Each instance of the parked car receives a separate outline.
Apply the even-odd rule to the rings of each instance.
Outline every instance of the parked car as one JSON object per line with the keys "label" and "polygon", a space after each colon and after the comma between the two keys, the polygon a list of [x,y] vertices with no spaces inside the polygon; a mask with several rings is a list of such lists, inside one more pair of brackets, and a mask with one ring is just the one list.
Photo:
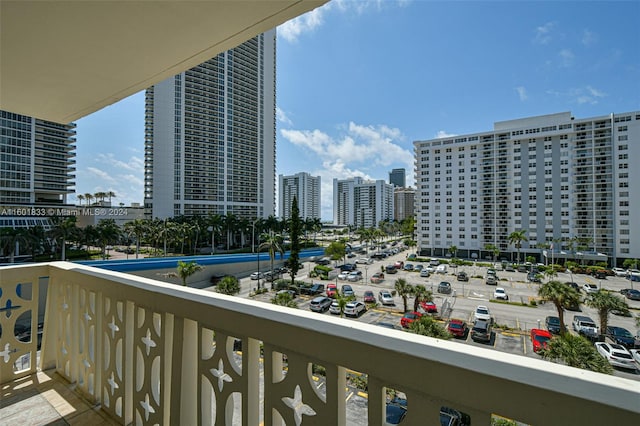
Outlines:
{"label": "parked car", "polygon": [[476,341],[485,342],[490,342],[491,340],[492,328],[491,321],[486,319],[476,319],[473,326],[471,330],[471,336],[472,340]]}
{"label": "parked car", "polygon": [[507,301],[509,298],[507,294],[505,289],[501,287],[496,287],[495,291],[494,292],[494,299]]}
{"label": "parked car", "polygon": [[342,312],[341,311],[338,301],[334,300],[331,304],[329,308],[329,311],[331,314],[338,315]]}
{"label": "parked car", "polygon": [[497,277],[493,275],[487,275],[487,277],[485,283],[487,285],[497,285]]}
{"label": "parked car", "polygon": [[340,280],[346,280],[348,276],[351,272],[349,271],[343,271],[339,273],[337,277]]}
{"label": "parked car", "polygon": [[587,294],[591,293],[595,293],[598,291],[598,287],[594,284],[586,283],[583,285],[583,289]]}
{"label": "parked car", "polygon": [[421,272],[424,268],[424,265],[420,264],[416,264],[413,268],[413,271]]}
{"label": "parked car", "polygon": [[356,264],[363,264],[367,265],[373,263],[373,260],[370,258],[360,258],[355,261]]}
{"label": "parked car", "polygon": [[402,261],[396,261],[394,265],[395,268],[398,269],[403,269],[404,267],[404,262]]}
{"label": "parked car", "polygon": [[371,276],[370,281],[375,284],[382,282],[384,279],[384,273],[380,272],[376,272]]}
{"label": "parked car", "polygon": [[496,277],[497,279],[497,271],[493,268],[488,268],[487,271],[487,275],[492,275]]}
{"label": "parked car", "polygon": [[378,297],[378,298],[382,305],[395,305],[395,302],[390,292],[386,290],[384,290],[379,292]]}
{"label": "parked car", "polygon": [[261,272],[255,272],[251,274],[250,277],[251,280],[257,280],[262,279],[264,278],[264,274]]}
{"label": "parked car", "polygon": [[540,283],[542,282],[541,279],[537,273],[530,272],[532,273],[528,273],[527,278],[528,281],[531,282],[536,283]]}
{"label": "parked car", "polygon": [[447,265],[445,264],[441,264],[436,267],[435,273],[440,274],[446,274],[447,272]]}
{"label": "parked car", "polygon": [[417,259],[417,255],[414,253],[412,253],[407,256],[407,260],[415,260]]}
{"label": "parked car", "polygon": [[631,354],[635,362],[640,366],[640,349],[632,349],[628,351],[631,353]]}
{"label": "parked car", "polygon": [[447,330],[455,337],[465,338],[468,331],[468,327],[465,321],[460,319],[451,319],[447,326]]}
{"label": "parked car", "polygon": [[490,311],[488,307],[483,305],[478,305],[474,313],[474,319],[478,320],[479,319],[484,320],[491,321],[491,315]]}
{"label": "parked car", "polygon": [[337,294],[337,285],[332,283],[327,285],[326,294],[327,296],[331,298],[335,298]]}
{"label": "parked car", "polygon": [[622,268],[614,267],[612,270],[616,277],[617,276],[623,277],[627,275],[627,271],[626,270]]}
{"label": "parked car", "polygon": [[413,271],[414,267],[414,265],[410,263],[408,263],[404,265],[403,270],[408,271]]}
{"label": "parked car", "polygon": [[640,291],[638,290],[632,289],[627,292],[625,296],[626,297],[631,300],[640,300]]}
{"label": "parked car", "polygon": [[445,406],[440,407],[440,426],[471,426],[471,419],[469,415],[465,413],[459,411]]}
{"label": "parked car", "polygon": [[305,288],[305,287],[301,288],[300,292],[302,293],[300,294],[314,295],[318,295],[324,292],[325,288],[324,284],[320,284],[316,283],[309,287]]}
{"label": "parked car", "polygon": [[355,316],[355,317],[359,316],[366,311],[366,307],[364,303],[359,301],[353,301],[346,304],[344,310],[344,314],[347,316]]}
{"label": "parked car", "polygon": [[462,271],[457,274],[457,281],[469,282],[469,278],[466,272]]}
{"label": "parked car", "polygon": [[586,337],[591,339],[595,339],[598,335],[598,331],[597,326],[594,320],[589,317],[581,315],[574,315],[572,324],[573,330]]}
{"label": "parked car", "polygon": [[431,274],[431,273],[428,268],[423,268],[420,272],[420,277],[424,278],[428,278]]}
{"label": "parked car", "polygon": [[328,297],[324,296],[319,296],[315,298],[310,302],[310,310],[316,312],[323,312],[328,311],[332,303],[332,299]]}
{"label": "parked car", "polygon": [[624,346],[627,348],[633,348],[635,344],[635,339],[633,335],[626,329],[621,327],[613,326],[607,326],[605,333],[606,337],[610,338],[614,343]]}
{"label": "parked car", "polygon": [[412,311],[410,312],[406,312],[401,319],[400,323],[403,328],[409,328],[410,324],[414,321],[418,319],[422,316],[422,313],[416,311]]}
{"label": "parked car", "polygon": [[399,424],[403,421],[406,416],[407,410],[406,406],[399,404],[390,402],[386,404],[386,424],[394,425]]}
{"label": "parked car", "polygon": [[365,303],[375,303],[375,296],[373,292],[373,291],[368,290],[364,292],[363,299]]}
{"label": "parked car", "polygon": [[352,282],[356,282],[362,280],[362,272],[360,271],[351,271],[347,277],[347,280]]}
{"label": "parked car", "polygon": [[444,281],[439,283],[437,290],[438,293],[446,294],[450,294],[452,291],[451,284],[448,282],[447,282]]}
{"label": "parked car", "polygon": [[397,267],[396,269],[395,265],[389,265],[385,267],[385,269],[386,273],[391,274],[396,274],[397,272]]}
{"label": "parked car", "polygon": [[432,301],[423,301],[421,302],[420,303],[420,307],[424,312],[429,313],[437,313],[437,308],[436,304]]}
{"label": "parked car", "polygon": [[549,331],[541,329],[531,329],[530,334],[534,352],[536,353],[542,349],[547,347],[548,342],[552,339],[552,335]]}
{"label": "parked car", "polygon": [[633,370],[637,370],[637,366],[632,355],[625,347],[618,344],[612,344],[604,342],[596,342],[595,346],[598,352],[613,366]]}
{"label": "parked car", "polygon": [[347,284],[341,286],[341,292],[343,296],[348,297],[355,296],[355,293],[353,289],[350,285],[345,285]]}
{"label": "parked car", "polygon": [[546,328],[550,333],[555,334],[559,334],[561,326],[559,317],[555,316],[547,316],[545,320],[545,324]]}

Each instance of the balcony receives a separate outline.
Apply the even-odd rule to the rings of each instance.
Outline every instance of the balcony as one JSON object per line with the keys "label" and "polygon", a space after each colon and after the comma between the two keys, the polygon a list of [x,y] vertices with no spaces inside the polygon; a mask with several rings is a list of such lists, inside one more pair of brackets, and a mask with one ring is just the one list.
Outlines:
{"label": "balcony", "polygon": [[[492,413],[534,425],[568,425],[637,424],[640,414],[640,388],[637,382],[453,342],[434,339],[366,324],[155,281],[130,275],[64,262],[55,263],[0,268],[0,327],[0,356],[3,409],[15,398],[6,398],[21,382],[44,371],[49,375],[64,378],[72,388],[114,424],[185,424],[346,425],[355,423],[348,419],[345,389],[348,370],[367,374],[368,401],[358,424],[384,425],[387,386],[406,393],[408,411],[402,425],[437,425],[442,405],[470,414],[474,425],[489,425]],[[39,363],[18,371],[13,366],[26,354],[36,360],[36,342],[24,343],[12,337],[17,318],[30,311],[32,331],[43,303],[47,304]],[[325,367],[324,392],[319,392],[312,376],[312,364]],[[235,340],[241,340],[242,354],[234,352]],[[39,290],[47,285],[46,298]]]}

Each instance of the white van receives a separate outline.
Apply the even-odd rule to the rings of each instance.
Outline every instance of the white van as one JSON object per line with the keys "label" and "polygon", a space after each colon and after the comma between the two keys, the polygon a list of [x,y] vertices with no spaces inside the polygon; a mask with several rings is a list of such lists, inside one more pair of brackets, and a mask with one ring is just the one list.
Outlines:
{"label": "white van", "polygon": [[441,274],[446,274],[447,270],[447,265],[445,264],[441,264],[436,267],[436,271],[434,272]]}
{"label": "white van", "polygon": [[432,266],[437,267],[440,263],[439,259],[435,258],[431,258],[429,264]]}

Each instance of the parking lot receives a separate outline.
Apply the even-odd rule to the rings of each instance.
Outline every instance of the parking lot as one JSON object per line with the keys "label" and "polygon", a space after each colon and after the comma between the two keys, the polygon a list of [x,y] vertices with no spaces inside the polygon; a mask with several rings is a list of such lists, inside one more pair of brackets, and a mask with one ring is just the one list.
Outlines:
{"label": "parking lot", "polygon": [[[490,310],[495,326],[491,341],[487,344],[475,342],[468,336],[464,339],[456,339],[462,344],[476,345],[528,357],[540,358],[533,350],[529,334],[531,328],[544,328],[545,317],[558,315],[555,307],[550,303],[530,305],[531,300],[539,300],[537,293],[539,284],[525,281],[527,274],[523,272],[510,272],[498,270],[498,286],[485,285],[487,268],[478,266],[463,266],[456,269],[450,267],[445,274],[433,274],[427,278],[420,277],[419,273],[400,270],[395,274],[386,274],[382,282],[372,284],[369,280],[373,273],[378,272],[387,265],[400,261],[407,262],[407,252],[403,252],[384,259],[375,261],[368,265],[358,265],[358,269],[363,272],[363,280],[356,282],[349,282],[336,279],[329,281],[308,278],[308,274],[316,264],[307,261],[296,278],[308,283],[337,284],[338,288],[347,283],[354,289],[357,299],[361,301],[365,290],[372,290],[377,297],[379,290],[393,290],[397,279],[402,278],[412,285],[421,284],[433,292],[435,302],[445,325],[448,318],[464,319],[470,327],[473,322],[473,313],[477,305],[486,305]],[[403,314],[403,299],[396,295],[393,306],[378,306],[368,310],[358,318],[344,318],[348,321],[358,321],[401,330],[400,321]],[[606,289],[618,292],[622,289],[630,287],[630,282],[622,277],[609,277],[598,281],[591,276],[560,273],[555,279],[563,282],[574,281],[581,287],[587,283]],[[610,315],[609,324],[626,328],[635,334],[636,328],[633,318]],[[599,325],[599,318],[596,311],[582,304],[580,312],[565,312],[565,322],[570,330],[573,314],[590,315]],[[495,287],[504,287],[509,297],[509,304],[491,301]],[[241,296],[248,297],[258,282],[243,278],[241,282]],[[640,381],[640,373],[616,369],[615,375]],[[441,280],[450,282],[452,290],[451,294],[440,294],[436,291]],[[310,296],[296,296],[299,309],[309,309]],[[640,302],[625,299],[634,314],[640,313]],[[454,273],[465,271],[470,278],[468,282],[458,282]],[[270,302],[273,292],[253,296],[254,300]],[[408,310],[413,308],[413,297],[408,297]],[[450,310],[442,313],[442,306],[449,306]],[[415,265],[419,263],[425,265],[429,262],[410,261]],[[512,304],[519,301],[527,306]],[[327,312],[317,315],[333,315]],[[351,264],[356,259],[347,259]]]}

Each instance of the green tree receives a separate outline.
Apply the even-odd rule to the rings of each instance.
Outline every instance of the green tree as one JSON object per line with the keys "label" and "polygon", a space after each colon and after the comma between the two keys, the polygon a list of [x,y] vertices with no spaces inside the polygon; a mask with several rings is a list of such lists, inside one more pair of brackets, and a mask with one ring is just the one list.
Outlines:
{"label": "green tree", "polygon": [[581,336],[574,335],[569,333],[564,333],[557,337],[552,338],[548,343],[546,348],[542,348],[539,352],[543,359],[554,361],[560,360],[568,366],[575,367],[607,374],[612,374],[613,370],[611,366],[606,359],[598,354],[591,342]]}
{"label": "green tree", "polygon": [[422,302],[428,302],[433,301],[433,293],[429,290],[422,284],[417,284],[413,289],[414,302],[414,306],[413,310],[417,312],[421,301]]}
{"label": "green tree", "polygon": [[451,257],[455,258],[457,254],[458,249],[457,246],[453,245],[450,247],[449,247],[448,251],[451,256]]}
{"label": "green tree", "polygon": [[103,259],[106,259],[106,246],[116,242],[120,236],[121,232],[119,228],[114,219],[101,219],[96,227],[99,237],[100,246],[102,250]]}
{"label": "green tree", "polygon": [[448,340],[452,337],[450,333],[439,323],[431,316],[427,315],[423,315],[423,316],[416,320],[415,320],[410,324],[409,329],[410,332],[426,336]]}
{"label": "green tree", "polygon": [[346,246],[344,242],[339,241],[335,241],[330,244],[325,249],[325,255],[329,257],[333,260],[336,261],[345,257],[346,253]]}
{"label": "green tree", "polygon": [[[296,196],[294,196],[292,201],[290,227],[289,232],[289,236],[291,243],[290,252],[288,262],[288,267],[290,271],[291,281],[292,287],[295,283],[295,278],[298,272],[303,266],[300,262],[300,256],[299,258],[300,248],[301,227],[302,225],[299,213],[298,201]],[[309,225],[313,227],[313,222],[309,220]]]}
{"label": "green tree", "polygon": [[[279,252],[283,257],[284,252],[281,241],[281,236],[272,232],[274,231],[270,231],[262,235],[262,240],[264,240],[259,247],[259,251],[263,249],[267,249],[269,254],[270,260],[270,270],[273,271],[273,265],[275,257],[276,252]],[[260,280],[258,280],[258,289],[260,289]]]}
{"label": "green tree", "polygon": [[614,311],[618,311],[622,313],[629,313],[629,308],[626,302],[615,294],[609,291],[600,289],[598,292],[588,294],[588,295],[584,303],[597,310],[600,320],[600,333],[605,334],[607,326],[609,314]]}
{"label": "green tree", "polygon": [[347,304],[353,298],[343,296],[342,294],[338,293],[337,294],[335,300],[337,302],[340,312],[340,317],[344,317],[344,310]]}
{"label": "green tree", "polygon": [[203,269],[203,267],[194,261],[188,262],[180,261],[179,259],[177,266],[177,274],[182,281],[182,285],[185,286],[187,285],[187,280],[190,276]]}
{"label": "green tree", "polygon": [[413,294],[414,289],[412,285],[408,284],[405,279],[400,278],[395,281],[394,288],[398,294],[403,300],[403,305],[404,309],[403,312],[407,312],[408,299],[407,301],[409,295]]}
{"label": "green tree", "polygon": [[135,238],[136,246],[136,252],[135,250],[136,259],[138,259],[140,250],[140,246],[141,242],[145,236],[148,231],[148,224],[146,220],[142,219],[133,219],[135,220],[125,223],[123,227],[126,234],[130,236]]}
{"label": "green tree", "polygon": [[271,299],[271,303],[276,305],[283,306],[291,308],[298,308],[298,304],[295,301],[292,296],[289,292],[281,292],[283,293],[278,293]]}
{"label": "green tree", "polygon": [[55,216],[50,219],[53,225],[52,229],[50,230],[50,234],[56,242],[60,241],[61,253],[60,260],[66,260],[66,242],[78,235],[78,229],[76,225],[76,216],[65,217]]}
{"label": "green tree", "polygon": [[486,246],[485,244],[485,249],[493,255],[493,261],[496,262],[498,255],[499,257],[500,252],[499,248],[493,244],[487,244]]}
{"label": "green tree", "polygon": [[640,264],[640,260],[636,259],[632,259],[628,258],[630,259],[625,259],[622,266],[627,269],[637,269]]}
{"label": "green tree", "polygon": [[560,322],[560,333],[565,334],[567,330],[564,321],[564,310],[572,306],[580,303],[580,294],[572,287],[557,281],[550,281],[541,285],[538,290],[538,293],[544,300],[552,302],[556,308]]}
{"label": "green tree", "polygon": [[514,231],[508,236],[508,240],[510,244],[514,245],[517,250],[517,259],[518,265],[520,262],[520,250],[523,242],[528,241],[526,234],[527,230],[521,230],[519,231]]}
{"label": "green tree", "polygon": [[9,263],[14,263],[16,246],[22,246],[23,250],[27,248],[29,241],[29,237],[26,228],[14,228],[4,227],[0,229],[0,247],[2,250],[3,255],[9,257]]}
{"label": "green tree", "polygon": [[223,294],[230,295],[234,295],[240,293],[240,287],[238,279],[234,276],[224,276],[216,286],[218,292]]}

